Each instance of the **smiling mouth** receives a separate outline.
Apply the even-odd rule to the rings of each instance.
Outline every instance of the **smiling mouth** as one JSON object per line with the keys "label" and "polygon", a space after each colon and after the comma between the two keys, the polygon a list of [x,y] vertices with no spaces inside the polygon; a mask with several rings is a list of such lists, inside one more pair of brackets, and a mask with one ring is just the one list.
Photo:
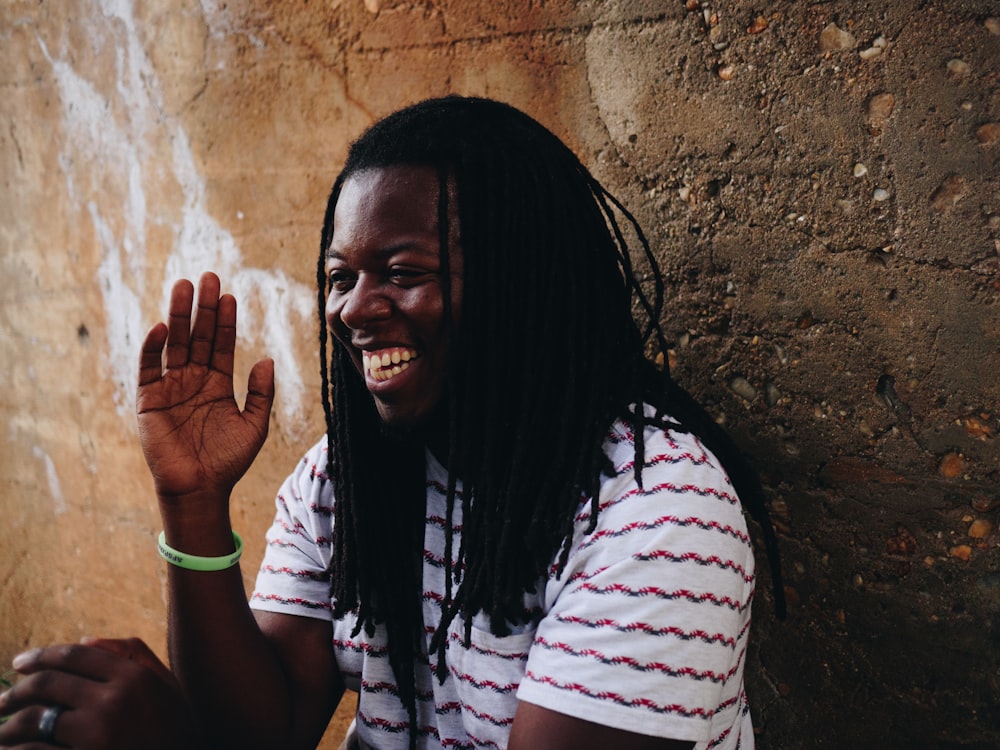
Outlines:
{"label": "smiling mouth", "polygon": [[419,357],[418,352],[412,349],[396,347],[370,352],[362,351],[362,362],[365,375],[378,382],[384,382],[394,377],[409,368],[411,362]]}

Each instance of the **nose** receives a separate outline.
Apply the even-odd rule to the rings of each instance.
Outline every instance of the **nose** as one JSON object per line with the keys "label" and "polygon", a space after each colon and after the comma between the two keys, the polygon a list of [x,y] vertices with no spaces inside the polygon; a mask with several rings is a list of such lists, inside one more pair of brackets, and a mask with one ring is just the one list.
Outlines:
{"label": "nose", "polygon": [[362,273],[349,291],[341,294],[331,293],[328,302],[328,317],[332,312],[343,325],[352,330],[359,330],[376,322],[387,319],[392,313],[392,304],[385,292],[384,286],[370,274]]}

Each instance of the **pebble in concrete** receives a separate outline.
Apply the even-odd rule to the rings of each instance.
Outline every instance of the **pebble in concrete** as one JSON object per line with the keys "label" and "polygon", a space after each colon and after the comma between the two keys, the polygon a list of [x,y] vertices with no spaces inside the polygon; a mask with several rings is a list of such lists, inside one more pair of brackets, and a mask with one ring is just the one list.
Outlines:
{"label": "pebble in concrete", "polygon": [[880,57],[887,46],[887,41],[883,36],[879,36],[872,42],[871,46],[863,50],[859,53],[859,57],[863,60],[871,60]]}
{"label": "pebble in concrete", "polygon": [[961,78],[967,76],[971,71],[970,66],[965,61],[955,58],[948,61],[946,66],[949,73],[956,78]]}
{"label": "pebble in concrete", "polygon": [[937,211],[941,212],[950,210],[955,205],[966,195],[966,181],[959,175],[953,174],[948,176],[934,192],[931,196],[930,200],[932,208]]}
{"label": "pebble in concrete", "polygon": [[939,472],[943,477],[950,478],[957,478],[965,471],[965,462],[963,458],[959,453],[951,452],[943,456],[939,464]]}
{"label": "pebble in concrete", "polygon": [[985,539],[993,532],[993,524],[989,520],[983,519],[978,519],[973,521],[968,530],[968,536],[973,539]]}
{"label": "pebble in concrete", "polygon": [[963,561],[967,561],[971,558],[972,548],[968,545],[959,545],[949,548],[949,556]]}
{"label": "pebble in concrete", "polygon": [[764,16],[758,15],[754,20],[747,28],[747,33],[752,34],[758,34],[764,31],[768,26],[768,19]]}
{"label": "pebble in concrete", "polygon": [[819,48],[821,52],[845,51],[846,50],[854,49],[857,43],[855,37],[849,32],[841,29],[834,23],[829,23],[821,32],[819,36]]}
{"label": "pebble in concrete", "polygon": [[773,382],[769,381],[765,385],[765,398],[768,405],[773,407],[778,404],[781,398],[781,394],[780,392]]}
{"label": "pebble in concrete", "polygon": [[1000,123],[994,122],[989,122],[976,129],[976,137],[979,143],[983,145],[994,145],[1000,138]]}
{"label": "pebble in concrete", "polygon": [[981,494],[974,497],[970,503],[972,508],[978,512],[986,513],[1000,507],[1000,496],[990,496]]}
{"label": "pebble in concrete", "polygon": [[873,96],[870,100],[868,106],[868,115],[871,120],[876,121],[883,121],[888,119],[891,115],[894,109],[895,103],[895,97],[892,93],[886,92],[882,92]]}
{"label": "pebble in concrete", "polygon": [[738,376],[730,380],[730,389],[740,397],[749,402],[754,400],[758,394],[756,390],[744,377]]}

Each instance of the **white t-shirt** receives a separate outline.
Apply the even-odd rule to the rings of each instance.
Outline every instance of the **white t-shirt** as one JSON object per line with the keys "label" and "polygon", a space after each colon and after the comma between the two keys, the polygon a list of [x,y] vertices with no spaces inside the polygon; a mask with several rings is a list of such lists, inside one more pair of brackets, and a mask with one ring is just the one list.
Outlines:
{"label": "white t-shirt", "polygon": [[[634,481],[634,441],[626,423],[615,422],[604,447],[615,468],[615,476],[602,478],[597,527],[588,535],[589,500],[579,506],[571,550],[563,575],[545,580],[525,602],[543,613],[537,625],[519,626],[509,637],[494,636],[484,616],[474,617],[471,640],[466,646],[464,621],[458,617],[450,626],[446,656],[448,675],[443,685],[432,674],[438,655],[422,656],[416,665],[420,748],[505,748],[519,699],[565,714],[638,733],[695,742],[696,749],[751,750],[755,744],[742,681],[754,588],[754,561],[741,505],[719,462],[691,435],[648,426],[646,432],[642,491]],[[330,557],[333,496],[327,476],[325,439],[312,448],[278,492],[276,519],[267,536],[268,547],[250,604],[255,609],[332,620],[326,571]],[[349,616],[332,623],[332,647],[347,687],[361,693],[356,727],[363,742],[379,750],[407,750],[408,722],[388,660],[383,629],[351,636],[356,619]],[[428,454],[423,609],[427,645],[440,621],[444,587],[444,540],[446,471]],[[453,520],[456,555],[461,531],[461,508],[457,501]]]}

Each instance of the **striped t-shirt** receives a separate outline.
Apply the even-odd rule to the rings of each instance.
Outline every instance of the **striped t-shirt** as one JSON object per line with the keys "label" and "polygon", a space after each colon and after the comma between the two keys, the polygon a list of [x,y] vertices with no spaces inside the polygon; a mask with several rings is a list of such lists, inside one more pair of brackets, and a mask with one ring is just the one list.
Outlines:
{"label": "striped t-shirt", "polygon": [[[526,603],[542,612],[538,625],[518,626],[511,636],[494,636],[482,615],[475,617],[468,644],[460,617],[450,625],[447,658],[448,676],[442,685],[433,675],[437,654],[421,658],[417,664],[418,748],[505,748],[519,699],[559,712],[637,733],[696,742],[696,750],[711,748],[750,750],[755,745],[742,681],[754,585],[754,561],[740,503],[718,460],[691,435],[647,426],[642,491],[634,481],[634,439],[626,423],[615,422],[604,445],[616,474],[602,479],[597,526],[589,535],[590,501],[580,504],[571,551],[562,576],[544,581]],[[277,512],[250,605],[255,609],[332,620],[326,575],[330,554],[333,496],[325,474],[326,451],[324,439],[310,450],[277,495]],[[361,740],[379,750],[408,748],[408,720],[387,658],[384,630],[350,636],[356,620],[350,616],[332,623],[332,647],[347,687],[360,692],[357,727]],[[428,453],[423,608],[427,644],[440,621],[444,587],[444,540],[446,471]],[[461,531],[461,512],[457,502],[453,519],[456,552]]]}

